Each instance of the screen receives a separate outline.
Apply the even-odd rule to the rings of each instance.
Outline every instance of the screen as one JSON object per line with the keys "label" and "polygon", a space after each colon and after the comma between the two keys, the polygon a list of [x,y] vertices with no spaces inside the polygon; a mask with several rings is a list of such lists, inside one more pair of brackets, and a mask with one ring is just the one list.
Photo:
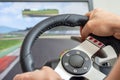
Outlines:
{"label": "screen", "polygon": [[71,13],[75,14],[79,14],[83,15],[89,11],[88,3],[86,2],[0,2],[0,33],[7,33],[11,32],[18,31],[19,33],[23,31],[24,32],[30,28],[30,29],[39,22],[46,18],[54,15],[63,14],[68,14],[66,13],[73,14]]}
{"label": "screen", "polygon": [[[4,78],[4,77],[12,68],[14,64],[15,66],[15,62],[17,62],[20,50],[20,47],[25,36],[32,28],[33,27],[38,23],[43,20],[51,16],[62,14],[79,14],[83,15],[89,11],[89,9],[88,2],[0,2],[0,66],[0,79]],[[43,36],[47,36],[62,35],[62,36],[69,35],[79,35],[79,27],[73,28],[72,29],[67,27],[61,26],[59,27],[51,29],[53,30],[46,31],[43,35]]]}

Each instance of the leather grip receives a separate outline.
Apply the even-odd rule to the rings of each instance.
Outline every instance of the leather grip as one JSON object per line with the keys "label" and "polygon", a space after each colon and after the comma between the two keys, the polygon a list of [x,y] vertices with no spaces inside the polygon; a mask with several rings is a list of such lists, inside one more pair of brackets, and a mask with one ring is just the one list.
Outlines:
{"label": "leather grip", "polygon": [[[62,14],[64,15],[59,15],[48,18],[40,22],[36,25],[33,28],[27,35],[24,40],[21,48],[20,55],[20,61],[22,69],[24,72],[29,71],[33,71],[35,69],[34,66],[34,62],[32,58],[31,49],[31,48],[35,41],[40,35],[46,31],[56,27],[59,26],[66,26],[70,27],[81,26],[83,27],[87,22],[88,21],[88,17],[80,15],[74,14]],[[94,35],[91,35],[102,42],[106,45],[110,45],[113,46],[113,47],[118,54],[120,51],[120,46],[119,48],[120,43],[120,40],[118,40],[113,37],[110,37],[108,40],[108,37],[98,37]]]}

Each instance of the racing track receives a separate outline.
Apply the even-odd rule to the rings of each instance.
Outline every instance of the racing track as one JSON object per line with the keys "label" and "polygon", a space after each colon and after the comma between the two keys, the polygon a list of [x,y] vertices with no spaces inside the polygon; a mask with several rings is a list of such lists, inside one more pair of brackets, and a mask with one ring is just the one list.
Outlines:
{"label": "racing track", "polygon": [[[58,56],[59,58],[60,53],[65,50],[68,49],[70,49],[75,47],[80,43],[77,41],[71,40],[67,38],[63,39],[64,38],[56,38],[58,39],[52,38],[40,38],[42,39],[38,39],[34,45],[32,49],[33,59],[34,57],[36,67],[38,68],[41,67],[41,64],[44,64],[45,61],[57,58]],[[3,79],[4,80],[12,80],[15,75],[21,73],[22,73],[22,72],[19,61],[15,64],[15,65],[8,73]]]}

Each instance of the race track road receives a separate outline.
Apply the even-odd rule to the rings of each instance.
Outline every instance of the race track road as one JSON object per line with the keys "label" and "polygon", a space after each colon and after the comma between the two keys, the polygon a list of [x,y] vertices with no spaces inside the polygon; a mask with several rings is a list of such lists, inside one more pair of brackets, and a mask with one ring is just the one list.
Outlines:
{"label": "race track road", "polygon": [[[79,44],[81,44],[77,41],[73,40],[66,38],[67,39],[58,38],[54,39],[56,38],[47,38],[49,39],[45,38],[40,38],[42,39],[38,39],[35,43],[32,49],[32,52],[33,58],[35,61],[35,65],[37,68],[41,67],[44,63],[45,61],[55,59],[58,57],[59,57],[60,53],[65,50],[74,48],[75,47]],[[12,80],[15,75],[21,73],[22,73],[22,72],[19,61],[17,61],[17,62],[4,78],[1,80]]]}

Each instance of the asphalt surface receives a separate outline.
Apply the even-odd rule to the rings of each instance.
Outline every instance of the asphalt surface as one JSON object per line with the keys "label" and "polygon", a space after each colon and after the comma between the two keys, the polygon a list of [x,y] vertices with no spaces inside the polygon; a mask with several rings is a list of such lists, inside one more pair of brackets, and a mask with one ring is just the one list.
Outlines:
{"label": "asphalt surface", "polygon": [[20,48],[15,49],[12,53],[11,51],[7,56],[12,56],[16,57],[16,60],[15,60],[9,65],[10,66],[6,68],[8,69],[6,69],[1,73],[0,74],[0,80],[4,78],[15,65],[19,60],[18,55],[19,57]]}
{"label": "asphalt surface", "polygon": [[[46,61],[58,58],[61,52],[65,50],[74,48],[75,47],[81,43],[77,41],[74,41],[79,39],[72,40],[68,38],[62,39],[64,38],[55,38],[57,39],[53,38],[40,38],[42,39],[38,39],[33,46],[32,50],[33,60],[34,58],[36,68],[38,68],[42,66],[43,66],[43,65]],[[3,79],[4,80],[12,80],[15,75],[21,73],[22,73],[22,72],[19,61],[18,61]]]}

